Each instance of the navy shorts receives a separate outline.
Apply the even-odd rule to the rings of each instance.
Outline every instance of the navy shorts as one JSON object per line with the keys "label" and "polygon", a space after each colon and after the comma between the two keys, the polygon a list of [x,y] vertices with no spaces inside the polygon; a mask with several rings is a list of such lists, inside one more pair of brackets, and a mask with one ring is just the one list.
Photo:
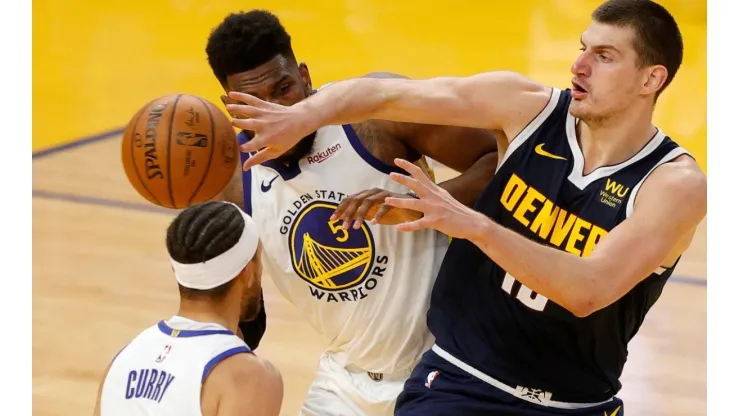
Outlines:
{"label": "navy shorts", "polygon": [[564,409],[539,405],[520,398],[501,390],[470,374],[442,358],[431,350],[425,353],[405,384],[402,393],[398,396],[394,416],[455,416],[459,415],[470,416],[496,415],[515,416],[547,416],[554,415],[577,416],[624,416],[624,405],[621,399],[615,398],[606,403],[588,408]]}

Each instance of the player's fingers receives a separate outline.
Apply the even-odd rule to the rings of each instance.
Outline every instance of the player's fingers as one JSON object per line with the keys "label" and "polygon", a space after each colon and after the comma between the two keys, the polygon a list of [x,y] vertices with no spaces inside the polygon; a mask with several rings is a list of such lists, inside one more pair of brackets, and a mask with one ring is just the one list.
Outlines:
{"label": "player's fingers", "polygon": [[367,214],[370,209],[377,205],[382,204],[384,199],[383,197],[377,198],[375,196],[364,199],[357,210],[354,216],[354,228],[359,229]]}
{"label": "player's fingers", "polygon": [[371,223],[376,224],[393,208],[392,206],[385,204],[383,204],[378,210],[374,216],[371,220]]}
{"label": "player's fingers", "polygon": [[410,173],[413,177],[419,181],[424,185],[428,185],[433,184],[429,178],[420,167],[404,159],[396,158],[395,161],[396,165],[400,167]]}
{"label": "player's fingers", "polygon": [[406,187],[421,197],[425,196],[427,188],[422,185],[418,180],[410,176],[401,174],[396,172],[392,172],[390,176],[392,180]]}
{"label": "player's fingers", "polygon": [[262,123],[259,119],[255,119],[247,118],[246,119],[232,118],[231,123],[233,126],[243,130],[248,130],[253,132],[257,132],[262,127]]}
{"label": "player's fingers", "polygon": [[387,197],[385,200],[385,204],[389,205],[389,206],[398,208],[415,210],[423,213],[424,211],[425,202],[423,200],[412,198],[408,198]]}
{"label": "player's fingers", "polygon": [[396,226],[398,231],[407,232],[411,232],[433,227],[433,221],[427,217],[423,217],[419,219],[411,222],[400,223]]}
{"label": "player's fingers", "polygon": [[226,107],[227,112],[235,119],[256,118],[265,114],[265,110],[261,108],[253,106],[240,104],[227,104]]}
{"label": "player's fingers", "polygon": [[362,191],[344,198],[330,218],[330,220],[343,219],[343,225],[346,230],[350,227],[350,222],[354,217],[357,210],[360,206],[363,200],[377,191],[374,189]]}
{"label": "player's fingers", "polygon": [[357,204],[356,198],[364,193],[365,191],[345,197],[339,204],[330,218],[330,222],[339,219],[345,219],[347,212],[351,213],[355,209],[354,205]]}
{"label": "player's fingers", "polygon": [[261,108],[269,108],[269,103],[262,100],[252,95],[239,92],[235,91],[231,91],[228,93],[228,97],[238,102],[246,104],[250,106]]}
{"label": "player's fingers", "polygon": [[269,160],[274,159],[277,155],[271,152],[269,148],[266,148],[253,155],[248,158],[243,165],[243,170],[246,171],[252,167],[262,163]]}
{"label": "player's fingers", "polygon": [[264,149],[269,149],[269,153],[275,157],[279,156],[280,154],[284,153],[279,147],[273,146],[266,142],[264,136],[257,134],[253,133],[251,138],[240,146],[240,150],[245,153],[250,153],[262,151]]}

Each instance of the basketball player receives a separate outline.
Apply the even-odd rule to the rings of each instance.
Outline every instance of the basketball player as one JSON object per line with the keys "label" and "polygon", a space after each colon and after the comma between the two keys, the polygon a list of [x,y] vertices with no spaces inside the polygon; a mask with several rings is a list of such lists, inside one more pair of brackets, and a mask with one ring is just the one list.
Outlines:
{"label": "basketball player", "polygon": [[283,388],[281,374],[267,361],[256,357],[246,343],[235,334],[240,320],[248,321],[257,315],[260,304],[259,299],[262,269],[260,257],[261,247],[256,227],[252,219],[233,204],[225,202],[208,202],[187,208],[174,219],[167,230],[166,244],[180,293],[180,308],[176,315],[143,331],[116,355],[101,384],[95,411],[95,415],[178,415],[243,415],[247,408],[250,415],[278,415],[281,407]]}
{"label": "basketball player", "polygon": [[233,125],[256,132],[253,139],[242,147],[242,151],[260,151],[245,162],[245,170],[266,162],[319,126],[379,119],[476,127],[503,132],[505,139],[498,142],[502,155],[496,174],[472,209],[458,202],[450,193],[429,181],[415,166],[403,160],[396,163],[414,176],[392,174],[394,180],[418,193],[420,199],[387,198],[386,204],[423,213],[420,219],[396,226],[400,230],[417,232],[430,227],[455,237],[446,255],[434,288],[427,322],[437,342],[418,365],[397,401],[397,415],[624,415],[619,379],[627,357],[627,346],[658,297],[706,212],[706,178],[693,158],[651,122],[657,98],[673,80],[682,60],[682,37],[674,19],[664,7],[647,0],[611,0],[600,5],[592,14],[592,21],[581,37],[582,52],[572,66],[572,89],[551,88],[512,72],[489,72],[465,78],[440,78],[424,80],[362,79],[342,81],[293,106],[284,107],[235,92],[229,96],[248,105],[228,105],[230,113],[250,119],[233,120]]}
{"label": "basketball player", "polygon": [[[245,172],[238,168],[233,182],[219,198],[241,203],[257,224],[265,248],[264,267],[282,294],[291,302],[314,328],[326,337],[327,345],[301,410],[303,415],[392,415],[396,398],[421,355],[434,343],[425,324],[431,287],[448,244],[447,236],[430,229],[408,234],[362,220],[369,217],[388,224],[419,219],[419,212],[382,206],[386,196],[407,197],[408,189],[393,182],[388,174],[403,171],[392,164],[397,157],[410,160],[427,169],[426,156],[465,173],[440,185],[465,204],[471,205],[496,171],[496,141],[494,135],[484,130],[394,122],[374,121],[327,126],[311,131],[281,157]],[[214,74],[225,91],[241,91],[281,105],[294,105],[314,92],[307,64],[297,62],[291,46],[291,39],[277,18],[267,11],[254,10],[230,15],[213,31],[207,43],[207,56]],[[249,140],[244,131],[239,136],[241,144]]]}

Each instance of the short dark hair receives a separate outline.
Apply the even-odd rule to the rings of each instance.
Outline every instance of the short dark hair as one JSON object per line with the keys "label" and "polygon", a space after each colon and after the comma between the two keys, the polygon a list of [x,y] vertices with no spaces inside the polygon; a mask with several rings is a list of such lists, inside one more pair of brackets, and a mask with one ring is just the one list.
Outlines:
{"label": "short dark hair", "polygon": [[230,13],[211,33],[207,42],[206,51],[209,64],[215,76],[222,84],[226,84],[226,78],[230,75],[250,70],[264,64],[280,54],[295,61],[291,43],[291,38],[276,16],[266,10],[252,10],[248,12]]}
{"label": "short dark hair", "polygon": [[660,94],[672,81],[682,62],[683,54],[683,40],[678,26],[674,18],[663,6],[650,0],[609,0],[602,4],[593,12],[592,19],[596,22],[615,25],[621,27],[631,27],[635,33],[634,46],[638,56],[638,64],[640,68],[652,65],[664,65],[667,70],[667,79],[656,95]]}
{"label": "short dark hair", "polygon": [[[239,241],[245,225],[244,220],[237,207],[227,203],[211,201],[191,206],[179,213],[169,226],[167,231],[166,244],[170,257],[179,263],[190,264],[205,262],[225,252],[232,247]],[[216,300],[224,298],[234,281],[232,280],[222,285],[208,290],[189,289],[178,284],[181,296],[188,299],[201,298],[210,298]]]}

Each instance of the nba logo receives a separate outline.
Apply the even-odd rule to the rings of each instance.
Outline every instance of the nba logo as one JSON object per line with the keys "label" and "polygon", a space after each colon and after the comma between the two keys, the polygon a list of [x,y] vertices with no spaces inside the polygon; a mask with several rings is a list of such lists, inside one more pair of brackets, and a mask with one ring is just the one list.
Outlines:
{"label": "nba logo", "polygon": [[430,388],[434,379],[439,375],[439,371],[432,371],[427,375],[427,379],[425,383],[425,387]]}
{"label": "nba logo", "polygon": [[171,350],[171,345],[166,345],[163,351],[162,352],[155,361],[158,363],[159,363],[163,362]]}

